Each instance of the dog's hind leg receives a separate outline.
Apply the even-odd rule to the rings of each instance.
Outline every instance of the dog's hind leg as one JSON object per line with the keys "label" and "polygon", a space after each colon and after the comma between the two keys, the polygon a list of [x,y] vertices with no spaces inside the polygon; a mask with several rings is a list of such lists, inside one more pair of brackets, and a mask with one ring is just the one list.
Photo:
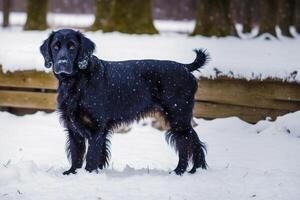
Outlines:
{"label": "dog's hind leg", "polygon": [[169,144],[174,147],[175,151],[178,153],[179,159],[178,164],[175,170],[173,171],[178,175],[179,175],[183,174],[186,170],[188,166],[188,162],[190,157],[191,157],[191,152],[189,147],[188,146],[188,142],[186,139],[187,133],[186,135],[186,130],[178,131],[171,128],[171,129],[167,131],[166,139]]}
{"label": "dog's hind leg", "polygon": [[110,145],[111,143],[109,139],[110,138],[110,134],[108,132],[105,138],[102,138],[105,140],[102,146],[100,147],[102,147],[101,152],[99,156],[99,160],[98,165],[99,169],[103,169],[109,165],[110,151]]}
{"label": "dog's hind leg", "polygon": [[85,153],[86,148],[85,143],[85,139],[81,136],[78,134],[77,134],[70,130],[68,130],[67,139],[66,150],[69,160],[71,160],[71,168],[63,173],[65,175],[67,175],[71,173],[75,174],[77,168],[81,168],[83,163],[83,160]]}
{"label": "dog's hind leg", "polygon": [[175,170],[174,170],[176,174],[180,175],[184,173],[188,167],[189,161],[192,161],[193,167],[190,172],[192,173],[196,172],[196,169],[200,167],[206,168],[205,153],[205,145],[201,142],[191,124],[193,104],[193,100],[188,100],[188,97],[184,98],[176,98],[176,103],[174,103],[174,99],[170,99],[169,101],[165,101],[163,105],[164,116],[170,124],[170,129],[167,133],[166,138],[169,143],[173,146],[178,154],[179,158],[178,164]]}
{"label": "dog's hind leg", "polygon": [[193,164],[193,168],[191,169],[190,173],[195,173],[197,168],[201,167],[202,168],[206,169],[207,164],[206,163],[204,150],[205,152],[205,145],[201,142],[193,128],[190,125],[189,127],[182,129],[171,128],[167,133],[166,138],[169,144],[171,144],[175,149],[178,154],[179,158],[178,164],[175,170],[174,170],[177,175],[179,175],[183,174],[186,170],[188,166],[189,161],[191,160]]}
{"label": "dog's hind leg", "polygon": [[110,150],[109,131],[104,131],[106,132],[102,132],[94,134],[89,140],[89,145],[86,158],[86,165],[85,169],[90,172],[91,172],[98,169],[98,168],[102,169],[108,165],[110,154]]}
{"label": "dog's hind leg", "polygon": [[192,160],[193,166],[189,173],[195,173],[198,167],[199,168],[205,169],[207,168],[207,164],[205,158],[205,156],[206,148],[204,143],[200,141],[200,140],[197,134],[193,128],[191,128],[189,132],[190,137],[191,137],[193,142],[192,151]]}

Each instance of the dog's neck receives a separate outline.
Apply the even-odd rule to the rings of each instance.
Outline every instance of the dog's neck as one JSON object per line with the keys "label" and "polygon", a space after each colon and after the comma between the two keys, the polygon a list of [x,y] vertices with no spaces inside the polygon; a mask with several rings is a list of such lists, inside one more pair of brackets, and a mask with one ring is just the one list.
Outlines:
{"label": "dog's neck", "polygon": [[95,66],[93,59],[92,58],[88,61],[88,65],[86,69],[77,69],[77,70],[73,75],[55,74],[55,76],[59,82],[59,87],[62,86],[67,86],[65,85],[71,86],[80,79],[88,79],[91,75],[95,69],[94,70]]}
{"label": "dog's neck", "polygon": [[72,76],[56,75],[56,79],[57,78],[59,83],[58,86],[58,99],[63,100],[67,100],[70,93],[74,94],[73,97],[78,97],[79,99],[83,91],[90,86],[88,85],[94,83],[91,83],[91,77],[97,75],[97,73],[100,78],[103,78],[105,73],[105,66],[103,62],[95,56],[93,56],[89,61],[88,67],[87,68],[83,70],[79,70]]}

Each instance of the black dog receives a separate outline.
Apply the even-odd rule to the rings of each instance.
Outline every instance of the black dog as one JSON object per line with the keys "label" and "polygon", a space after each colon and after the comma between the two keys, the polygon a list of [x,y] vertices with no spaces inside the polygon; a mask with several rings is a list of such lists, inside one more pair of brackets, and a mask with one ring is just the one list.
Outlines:
{"label": "black dog", "polygon": [[190,172],[194,173],[200,167],[206,169],[205,152],[205,146],[199,139],[191,124],[194,95],[197,89],[197,79],[190,73],[204,65],[207,60],[207,54],[201,50],[196,50],[197,57],[192,64],[183,64],[172,61],[150,60],[134,60],[118,62],[104,61],[92,55],[95,47],[94,43],[85,37],[82,33],[67,28],[53,33],[44,42],[40,49],[45,61],[46,68],[53,67],[53,71],[59,82],[58,91],[58,110],[68,134],[67,152],[72,164],[70,169],[62,174],[76,173],[76,169],[82,167],[86,149],[86,140],[88,140],[88,146],[85,169],[90,172],[94,170],[101,169],[108,165],[110,155],[109,136],[112,129],[120,124],[128,124],[148,114],[159,110],[171,127],[166,136],[169,143],[173,145],[178,153],[179,157],[178,165],[175,170],[175,174],[182,174],[186,171],[189,161],[193,162],[193,166]]}

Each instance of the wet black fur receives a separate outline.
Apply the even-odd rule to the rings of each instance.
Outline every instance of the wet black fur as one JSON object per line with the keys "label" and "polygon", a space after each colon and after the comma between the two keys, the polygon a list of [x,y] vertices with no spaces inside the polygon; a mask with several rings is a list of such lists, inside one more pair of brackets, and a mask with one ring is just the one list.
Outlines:
{"label": "wet black fur", "polygon": [[[80,33],[72,30],[61,30],[71,34],[75,34],[78,38],[79,47],[77,60],[73,64],[73,74],[54,74],[59,81],[58,92],[58,109],[67,131],[68,140],[67,145],[68,156],[71,161],[71,168],[63,174],[76,173],[76,169],[82,167],[84,159],[86,159],[86,170],[91,171],[102,169],[108,165],[110,154],[110,134],[113,128],[121,124],[130,124],[135,120],[145,116],[149,113],[159,111],[169,123],[171,128],[167,133],[166,139],[175,149],[178,153],[179,157],[178,165],[175,170],[175,174],[181,174],[185,172],[189,162],[194,163],[190,173],[195,173],[197,168],[206,169],[205,152],[205,145],[201,142],[191,124],[194,96],[197,89],[197,79],[190,73],[202,67],[207,62],[207,54],[202,50],[196,50],[196,60],[190,64],[182,64],[174,61],[156,60],[134,60],[115,62],[102,60],[92,55],[94,48],[94,44]],[[51,34],[41,47],[41,52],[45,59],[45,65],[49,67],[55,61],[51,60],[50,45],[51,41],[59,31]],[[85,58],[88,64],[86,68],[77,67]],[[86,141],[88,141],[88,149],[86,154]]]}

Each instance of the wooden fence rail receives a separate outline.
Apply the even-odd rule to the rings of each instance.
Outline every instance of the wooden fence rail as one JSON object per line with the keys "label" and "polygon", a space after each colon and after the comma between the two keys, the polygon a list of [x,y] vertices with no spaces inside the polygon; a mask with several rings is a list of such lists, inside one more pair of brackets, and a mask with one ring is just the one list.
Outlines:
{"label": "wooden fence rail", "polygon": [[[236,79],[224,77],[219,77],[215,79],[209,79],[202,76],[199,81],[199,87],[196,96],[196,102],[194,108],[194,116],[210,119],[225,117],[236,116],[250,123],[254,123],[267,117],[274,119],[278,116],[295,111],[300,110],[300,85],[294,82],[285,82],[278,80],[267,80],[263,81],[253,80],[249,81],[242,79]],[[32,71],[23,71],[3,73],[0,66],[0,107],[27,108],[41,110],[54,110],[56,106],[56,95],[57,81],[51,73]]]}

